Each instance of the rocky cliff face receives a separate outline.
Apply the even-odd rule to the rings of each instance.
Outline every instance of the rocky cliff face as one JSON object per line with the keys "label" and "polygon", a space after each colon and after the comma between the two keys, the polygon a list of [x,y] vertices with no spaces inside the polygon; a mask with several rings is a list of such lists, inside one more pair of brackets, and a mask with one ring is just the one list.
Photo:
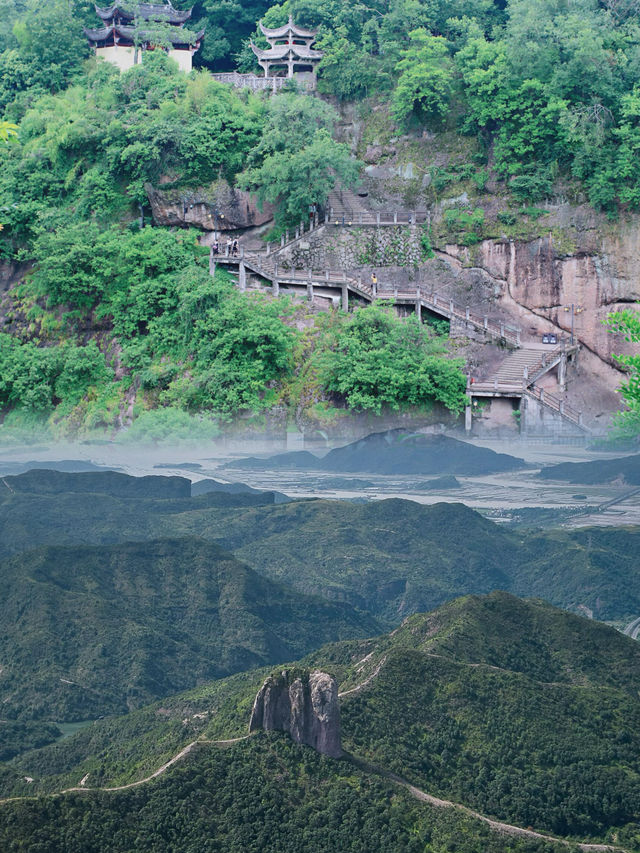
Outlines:
{"label": "rocky cliff face", "polygon": [[256,227],[266,224],[273,219],[274,209],[273,205],[265,203],[260,210],[254,196],[247,192],[233,188],[225,181],[219,181],[209,187],[191,190],[155,188],[148,183],[145,188],[155,224],[163,226],[184,227],[188,226],[200,228],[205,231],[228,231]]}
{"label": "rocky cliff face", "polygon": [[271,677],[266,680],[255,699],[250,722],[250,732],[261,729],[268,731],[287,731],[295,742],[310,746],[322,754],[336,758],[342,756],[337,682],[332,676],[322,672],[297,672],[284,670],[280,675]]}

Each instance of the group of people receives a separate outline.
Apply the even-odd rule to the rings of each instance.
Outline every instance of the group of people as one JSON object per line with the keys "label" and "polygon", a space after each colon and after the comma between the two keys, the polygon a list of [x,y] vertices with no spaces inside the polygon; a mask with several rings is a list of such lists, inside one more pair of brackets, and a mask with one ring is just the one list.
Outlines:
{"label": "group of people", "polygon": [[[238,238],[232,240],[230,236],[226,241],[225,247],[225,256],[230,257],[239,257],[239,243]],[[217,238],[212,245],[212,254],[216,256],[220,255],[220,251],[221,247]]]}

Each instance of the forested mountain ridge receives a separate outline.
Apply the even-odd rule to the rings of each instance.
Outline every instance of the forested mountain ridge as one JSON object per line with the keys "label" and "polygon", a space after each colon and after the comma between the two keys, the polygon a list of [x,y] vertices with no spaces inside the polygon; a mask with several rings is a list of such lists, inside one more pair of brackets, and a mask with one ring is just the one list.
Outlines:
{"label": "forested mountain ridge", "polygon": [[[3,489],[0,499],[0,561],[40,546],[95,546],[173,538],[199,539],[214,543],[278,584],[283,583],[304,595],[313,594],[369,612],[390,627],[412,612],[429,610],[456,596],[502,588],[517,595],[541,597],[558,606],[609,620],[630,620],[640,611],[640,593],[637,570],[637,528],[530,531],[509,531],[462,505],[441,503],[430,507],[396,499],[358,504],[327,500],[298,501],[274,505],[272,494],[212,494],[169,500],[117,497],[107,494],[62,493],[38,494],[36,476],[28,476],[33,492]],[[51,489],[49,472],[45,472],[46,488]],[[103,475],[108,488],[111,475]]]}
{"label": "forested mountain ridge", "polygon": [[368,636],[380,630],[375,619],[348,606],[292,591],[261,576],[216,545],[195,539],[156,539],[152,541],[97,547],[45,547],[2,562],[3,638],[0,644],[0,657],[5,661],[0,678],[5,716],[15,719],[41,719],[80,720],[108,713],[122,713],[197,683],[303,654],[331,639]]}
{"label": "forested mountain ridge", "polygon": [[[638,849],[636,818],[640,768],[637,763],[638,644],[607,627],[557,610],[542,602],[523,602],[501,592],[488,596],[462,598],[434,612],[410,617],[399,631],[371,640],[354,640],[322,648],[299,663],[301,667],[320,667],[335,674],[340,682],[343,745],[348,755],[340,762],[322,760],[328,776],[323,788],[331,792],[344,772],[376,778],[390,771],[429,793],[470,807],[500,820],[562,836],[609,843],[630,851]],[[223,754],[213,742],[245,735],[253,696],[268,670],[235,676],[121,718],[100,721],[59,744],[26,754],[2,767],[3,792],[56,791],[83,781],[87,788],[112,786],[144,778],[189,742],[202,740],[200,748],[154,783],[140,786],[135,797],[114,793],[109,809],[126,808],[135,814],[167,812],[155,798],[167,784],[183,803],[188,791],[212,804],[200,767],[241,760],[258,773],[263,748],[282,756],[279,736],[226,746]],[[30,838],[38,826],[50,834],[63,821],[72,826],[76,818],[42,799],[39,805],[1,805],[19,818],[4,824],[7,839]],[[292,783],[300,798],[308,788],[313,751],[295,748],[297,773]],[[106,803],[103,794],[83,793],[93,813],[93,832],[98,833]],[[249,844],[256,826],[267,818],[252,803],[243,822]],[[341,837],[354,844],[363,821],[342,823]],[[483,849],[477,826],[455,844],[469,844],[469,851]],[[280,783],[289,776],[281,756],[273,761]],[[386,827],[395,825],[388,805],[379,805]],[[232,782],[235,801],[252,787]],[[484,646],[468,646],[467,636],[480,637]],[[315,815],[324,799],[315,788]],[[263,800],[271,789],[272,781],[263,781]],[[423,814],[434,832],[433,818],[428,809]],[[297,850],[288,826],[284,837]],[[412,850],[407,840],[397,849]],[[229,790],[221,778],[219,793]],[[316,843],[313,827],[307,843]],[[174,849],[185,849],[183,839]],[[24,775],[36,780],[25,784]]]}
{"label": "forested mountain ridge", "polygon": [[[602,248],[582,238],[594,231],[583,201],[625,223],[638,202],[634,99],[639,80],[637,9],[625,0],[553,2],[375,2],[367,6],[336,0],[290,0],[282,4],[197,2],[193,9],[192,26],[208,25],[198,72],[182,75],[156,51],[125,75],[91,58],[80,27],[94,18],[91,3],[49,0],[44,4],[7,0],[0,39],[0,108],[19,130],[1,149],[0,214],[5,295],[2,305],[0,404],[8,415],[7,427],[45,421],[54,432],[87,435],[93,430],[116,430],[141,415],[140,434],[153,435],[156,423],[206,437],[247,410],[256,413],[253,426],[333,422],[341,411],[443,406],[455,415],[464,404],[461,365],[440,335],[400,323],[377,309],[364,309],[361,319],[315,317],[283,300],[257,300],[234,292],[222,272],[212,281],[194,233],[149,228],[148,188],[175,190],[184,199],[206,190],[214,200],[230,186],[252,189],[277,206],[273,239],[306,216],[310,200],[322,207],[336,178],[353,184],[364,165],[390,167],[405,203],[434,210],[432,232],[421,235],[421,262],[428,262],[433,247],[460,246],[463,267],[474,260],[493,277],[508,279],[503,255],[488,258],[489,240],[542,240],[538,254],[558,261],[574,251],[587,258]],[[290,13],[302,25],[319,29],[321,99],[286,93],[270,99],[236,92],[211,80],[209,71],[235,66],[248,71],[254,55],[246,48],[259,17],[270,27],[284,23]],[[589,344],[611,361],[605,332],[584,327]],[[540,294],[513,293],[534,314],[549,302]],[[633,294],[625,284],[592,309],[616,306]],[[543,200],[579,204],[569,224]],[[346,114],[355,115],[360,134],[344,133]],[[551,320],[566,326],[567,318],[557,310]],[[597,218],[596,230],[605,235],[607,223]],[[632,278],[624,263],[617,278]],[[579,300],[567,291],[561,302]],[[424,140],[435,140],[425,156]]]}

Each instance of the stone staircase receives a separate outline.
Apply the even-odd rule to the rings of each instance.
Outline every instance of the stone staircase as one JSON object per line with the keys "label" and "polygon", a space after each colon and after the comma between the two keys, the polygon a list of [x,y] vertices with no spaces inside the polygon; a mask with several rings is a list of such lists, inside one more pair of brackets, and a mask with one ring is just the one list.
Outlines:
{"label": "stone staircase", "polygon": [[344,217],[349,220],[353,221],[360,215],[369,217],[371,212],[354,192],[350,190],[342,188],[335,188],[329,195],[325,207],[331,221],[339,218],[340,221]]}
{"label": "stone staircase", "polygon": [[499,385],[504,384],[517,383],[522,384],[526,374],[527,378],[534,375],[536,369],[541,363],[543,354],[537,349],[529,348],[523,345],[523,347],[511,353],[505,358],[491,378],[497,380]]}

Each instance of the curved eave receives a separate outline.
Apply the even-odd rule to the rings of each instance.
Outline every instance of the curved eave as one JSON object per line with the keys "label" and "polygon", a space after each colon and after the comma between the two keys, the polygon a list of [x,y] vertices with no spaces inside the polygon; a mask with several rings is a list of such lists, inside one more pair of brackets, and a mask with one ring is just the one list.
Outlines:
{"label": "curved eave", "polygon": [[91,41],[104,41],[113,34],[113,27],[107,25],[107,27],[96,29],[83,27],[84,35]]}
{"label": "curved eave", "polygon": [[304,61],[319,60],[323,58],[324,52],[314,50],[298,45],[277,45],[267,51],[256,47],[251,41],[251,48],[258,59],[262,61],[275,61],[287,59],[290,57],[296,60]]}
{"label": "curved eave", "polygon": [[[187,31],[178,28],[175,32],[166,33],[173,47],[179,46],[190,47],[192,42],[184,37]],[[113,28],[118,36],[129,41],[134,41],[136,34],[136,28],[122,25],[115,25]],[[137,36],[139,41],[153,40],[153,33],[142,30],[137,30]],[[193,44],[197,44],[204,37],[205,28],[196,33],[189,33],[193,38]]]}
{"label": "curved eave", "polygon": [[262,33],[268,38],[283,38],[289,35],[302,38],[315,38],[317,34],[317,31],[306,30],[297,26],[290,21],[288,24],[276,29],[267,29],[260,20],[259,27]]}
{"label": "curved eave", "polygon": [[[183,24],[191,17],[192,11],[191,9],[183,11],[177,10],[170,4],[140,4],[138,8],[140,17],[145,20],[151,20],[164,22],[172,24]],[[116,14],[127,20],[134,20],[134,12],[115,2],[112,6],[104,8],[95,6],[97,15],[104,21],[111,21]]]}
{"label": "curved eave", "polygon": [[[98,29],[83,28],[86,37],[92,42],[103,42],[112,39],[114,34],[120,38],[130,42],[134,41],[136,32],[134,27],[113,25]],[[171,43],[174,48],[185,48],[198,47],[205,34],[205,27],[196,33],[193,33],[193,42],[185,39],[184,35],[186,31],[181,29],[169,34]],[[139,40],[143,42],[148,39],[151,34],[140,31],[138,35]]]}

